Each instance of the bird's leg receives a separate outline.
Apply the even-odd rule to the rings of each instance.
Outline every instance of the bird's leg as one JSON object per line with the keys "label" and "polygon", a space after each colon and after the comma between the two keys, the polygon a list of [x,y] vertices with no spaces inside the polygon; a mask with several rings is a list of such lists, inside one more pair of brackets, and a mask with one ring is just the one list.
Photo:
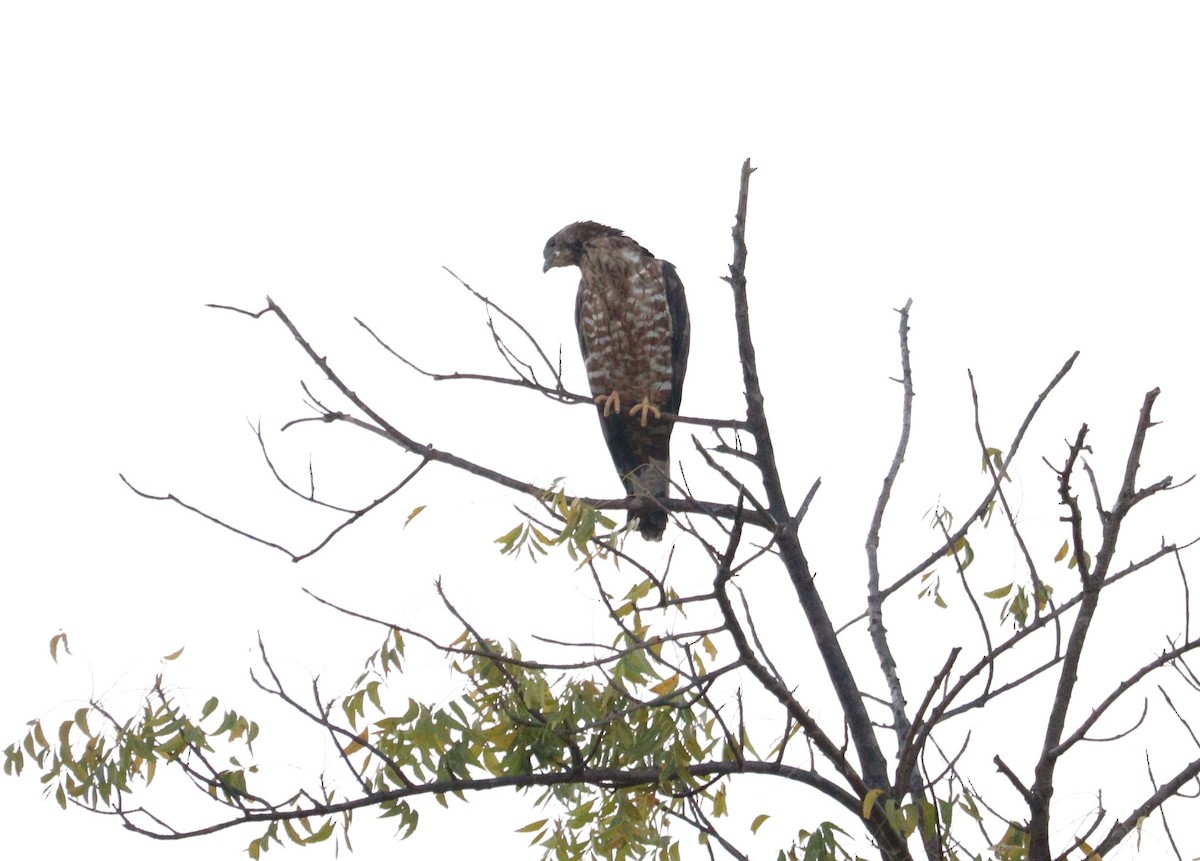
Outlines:
{"label": "bird's leg", "polygon": [[608,418],[614,411],[618,416],[621,411],[620,393],[616,389],[607,395],[600,395],[595,397],[594,402],[599,406],[603,406],[603,415]]}
{"label": "bird's leg", "polygon": [[631,408],[630,413],[630,417],[635,417],[640,411],[642,415],[640,423],[641,427],[646,427],[651,413],[656,420],[661,418],[661,411],[651,401],[649,395],[645,395],[640,403]]}

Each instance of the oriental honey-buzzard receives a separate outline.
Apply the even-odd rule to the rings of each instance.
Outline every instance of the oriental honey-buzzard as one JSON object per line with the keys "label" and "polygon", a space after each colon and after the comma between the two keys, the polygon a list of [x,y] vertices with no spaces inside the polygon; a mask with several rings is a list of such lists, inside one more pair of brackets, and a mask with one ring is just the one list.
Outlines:
{"label": "oriental honey-buzzard", "polygon": [[544,248],[544,272],[555,267],[578,266],[581,272],[575,315],[580,344],[591,391],[598,406],[603,434],[627,494],[644,502],[629,510],[629,519],[639,518],[638,528],[644,539],[660,541],[667,523],[667,512],[653,500],[668,497],[670,466],[669,445],[673,422],[661,414],[678,414],[689,350],[689,318],[683,286],[672,263],[657,258],[619,230],[586,220],[570,224],[551,237]]}

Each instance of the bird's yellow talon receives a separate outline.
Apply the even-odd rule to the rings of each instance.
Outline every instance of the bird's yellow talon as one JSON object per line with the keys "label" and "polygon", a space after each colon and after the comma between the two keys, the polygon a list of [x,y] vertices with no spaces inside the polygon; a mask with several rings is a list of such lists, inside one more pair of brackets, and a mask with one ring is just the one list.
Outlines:
{"label": "bird's yellow talon", "polygon": [[608,417],[615,412],[618,416],[621,411],[620,395],[619,391],[614,391],[609,394],[597,396],[594,400],[597,406],[603,406],[603,416]]}
{"label": "bird's yellow talon", "polygon": [[640,403],[631,408],[630,413],[630,417],[636,417],[640,411],[641,415],[640,427],[646,427],[651,413],[656,420],[661,419],[661,410],[652,403],[647,394]]}

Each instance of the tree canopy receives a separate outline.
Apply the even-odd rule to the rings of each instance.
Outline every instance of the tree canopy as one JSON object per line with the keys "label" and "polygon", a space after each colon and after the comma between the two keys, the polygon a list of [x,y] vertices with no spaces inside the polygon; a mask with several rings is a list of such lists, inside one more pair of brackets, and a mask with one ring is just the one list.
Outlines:
{"label": "tree canopy", "polygon": [[[197,707],[160,674],[136,711],[118,713],[99,696],[56,723],[38,719],[5,750],[5,773],[37,772],[56,802],[115,815],[132,832],[171,841],[240,828],[255,859],[278,844],[352,843],[352,826],[359,811],[392,819],[401,838],[417,830],[423,804],[451,805],[503,788],[527,790],[533,817],[512,825],[529,836],[531,857],[605,859],[711,857],[1004,859],[1101,858],[1153,825],[1173,844],[1173,802],[1200,787],[1200,745],[1190,724],[1200,686],[1186,659],[1200,641],[1190,630],[1190,590],[1182,552],[1194,539],[1146,542],[1129,530],[1147,502],[1188,482],[1141,472],[1154,427],[1155,388],[1132,408],[1124,451],[1094,450],[1087,423],[1067,429],[1060,450],[1028,452],[1023,442],[1077,359],[1072,353],[1040,385],[1005,440],[984,423],[974,378],[970,386],[983,490],[965,511],[936,504],[921,518],[892,511],[893,495],[909,450],[916,389],[909,342],[911,301],[898,308],[898,438],[865,530],[865,560],[813,559],[806,549],[806,517],[820,502],[821,479],[799,485],[781,467],[790,440],[774,437],[751,326],[747,223],[751,165],[741,168],[729,285],[745,412],[733,418],[675,415],[677,451],[688,450],[673,498],[660,501],[671,517],[673,548],[661,558],[609,515],[637,503],[580,494],[568,477],[545,484],[428,442],[366,397],[276,301],[254,310],[216,306],[287,330],[317,374],[302,386],[309,413],[283,426],[326,424],[364,433],[403,451],[405,466],[385,490],[357,507],[334,504],[276,460],[260,427],[255,432],[269,474],[289,492],[335,517],[335,525],[303,547],[292,547],[181,497],[126,480],[134,494],[182,508],[301,563],[386,506],[402,505],[417,478],[432,470],[455,470],[519,496],[515,524],[500,536],[464,533],[460,541],[494,542],[501,556],[545,561],[586,580],[605,627],[567,641],[478,621],[438,584],[442,610],[457,624],[454,638],[395,622],[387,606],[312,598],[376,631],[378,643],[350,688],[330,694],[316,678],[306,690],[289,683],[261,637],[253,683],[301,722],[325,732],[339,760],[327,772],[298,779],[266,772],[253,747],[269,728],[213,693]],[[503,386],[567,406],[593,402],[572,390],[555,355],[501,304],[459,279],[481,309],[504,371],[432,372],[361,319],[362,333],[411,372],[442,383]],[[1106,634],[1096,624],[1101,606],[1164,568],[1176,585],[1155,584],[1162,648],[1125,666],[1087,661]],[[1024,461],[1049,467],[1062,528],[1051,546],[1028,538],[1011,478]],[[417,651],[445,662],[457,682],[453,696],[413,696],[405,675]],[[1129,774],[1093,767],[1088,742],[1145,750],[1145,774],[1131,799]],[[729,816],[730,796],[744,779],[773,781],[774,801],[742,825]],[[921,553],[903,564],[885,558],[886,520],[927,525]],[[195,792],[183,813],[164,809],[156,792],[165,772],[180,776]],[[1063,825],[1063,787],[1096,798],[1088,818]],[[1015,548],[1011,571],[979,577],[980,559],[994,559],[997,533]],[[955,622],[932,630],[913,625],[913,604],[941,607]],[[787,838],[767,849],[746,843],[769,822]],[[67,632],[49,642],[56,661],[70,649]],[[405,525],[424,511],[414,498]]]}

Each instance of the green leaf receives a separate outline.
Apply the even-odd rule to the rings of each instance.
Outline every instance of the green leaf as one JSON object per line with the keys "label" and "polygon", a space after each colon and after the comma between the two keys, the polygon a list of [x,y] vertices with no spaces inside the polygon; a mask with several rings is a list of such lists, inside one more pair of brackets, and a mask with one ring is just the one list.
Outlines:
{"label": "green leaf", "polygon": [[641,582],[629,590],[625,597],[626,601],[635,602],[646,596],[655,585],[649,578]]}
{"label": "green leaf", "polygon": [[202,721],[215,711],[219,704],[218,698],[213,695],[205,704],[201,713],[200,720]]}
{"label": "green leaf", "polygon": [[406,839],[414,833],[419,821],[419,811],[409,806],[406,802],[402,802],[401,807],[402,808],[401,817],[402,825],[406,828],[405,832],[401,835],[401,839]]}
{"label": "green leaf", "polygon": [[972,796],[968,794],[964,794],[963,798],[959,803],[959,807],[973,819],[978,822],[982,822],[982,816]]}
{"label": "green leaf", "polygon": [[770,814],[760,814],[752,821],[751,828],[752,833],[756,833],[763,823],[764,823],[770,818]]}
{"label": "green leaf", "polygon": [[726,788],[723,784],[718,790],[713,800],[712,815],[715,817],[725,816],[728,812],[726,800]]}
{"label": "green leaf", "polygon": [[548,821],[548,818],[544,818],[530,823],[516,830],[515,833],[529,833],[540,830]]}
{"label": "green leaf", "polygon": [[495,543],[504,545],[504,550],[510,550],[520,536],[523,530],[523,525],[518,525],[502,536],[494,540]]}
{"label": "green leaf", "polygon": [[232,730],[237,724],[239,719],[237,713],[232,710],[228,710],[225,714],[221,725],[211,735],[222,735]]}
{"label": "green leaf", "polygon": [[943,828],[949,831],[952,821],[954,808],[954,804],[952,800],[938,800],[939,818]]}
{"label": "green leaf", "polygon": [[177,734],[170,739],[159,746],[159,750],[162,755],[171,760],[176,759],[186,748],[186,742],[182,734]]}
{"label": "green leaf", "polygon": [[419,715],[421,710],[420,704],[410,698],[410,704],[408,709],[403,716],[399,719],[401,723],[406,724],[410,723],[416,719]]}
{"label": "green leaf", "polygon": [[325,841],[332,835],[334,828],[334,820],[329,818],[319,830],[304,841],[306,845]]}
{"label": "green leaf", "polygon": [[1011,591],[1013,587],[1012,582],[1004,586],[984,593],[986,598],[995,599],[1005,598]]}

